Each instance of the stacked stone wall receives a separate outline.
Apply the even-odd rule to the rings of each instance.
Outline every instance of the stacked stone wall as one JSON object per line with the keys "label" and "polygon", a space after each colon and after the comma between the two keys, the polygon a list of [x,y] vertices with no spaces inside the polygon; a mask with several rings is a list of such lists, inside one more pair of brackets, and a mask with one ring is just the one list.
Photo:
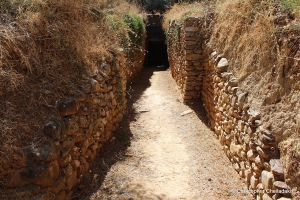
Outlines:
{"label": "stacked stone wall", "polygon": [[[168,51],[168,57],[171,71],[172,75],[175,79],[184,101],[195,99],[199,99],[201,94],[202,86],[203,82],[204,66],[205,60],[207,57],[205,50],[205,43],[209,37],[210,33],[207,28],[209,28],[212,17],[212,13],[211,15],[204,18],[187,18],[183,23],[179,23],[175,21],[171,23],[169,28],[167,37]],[[206,28],[204,32],[202,28]]]}
{"label": "stacked stone wall", "polygon": [[143,42],[141,46],[134,48],[134,49],[131,56],[130,53],[127,54],[130,54],[125,57],[127,57],[126,66],[125,70],[126,78],[128,81],[132,81],[140,72],[142,69],[144,65],[145,57],[145,48],[146,34],[144,34],[142,40]]}
{"label": "stacked stone wall", "polygon": [[125,96],[126,84],[126,74],[124,70],[126,63],[125,54],[120,51],[116,51],[109,57],[107,57],[105,62],[98,66],[97,72],[89,77],[86,77],[76,96],[65,99],[58,100],[57,107],[57,116],[53,116],[38,134],[40,138],[30,145],[21,149],[15,150],[15,162],[19,162],[19,168],[6,174],[7,179],[1,181],[8,182],[1,190],[1,199],[33,199],[50,200],[54,199],[63,200],[72,198],[72,188],[79,183],[83,176],[89,169],[89,165],[95,158],[98,151],[111,137],[111,133],[118,128],[119,124],[126,110],[126,100]]}
{"label": "stacked stone wall", "polygon": [[247,102],[248,98],[247,93],[240,89],[238,79],[231,73],[227,71],[229,67],[229,62],[223,55],[219,55],[211,48],[207,42],[211,34],[209,27],[214,25],[211,22],[211,17],[206,16],[202,18],[188,18],[181,24],[174,21],[170,24],[169,30],[167,38],[168,44],[168,53],[172,75],[175,79],[185,101],[201,97],[203,101],[209,123],[223,147],[224,151],[232,163],[234,168],[245,181],[248,185],[249,190],[240,192],[252,192],[254,198],[266,200],[269,199],[290,199],[291,195],[291,190],[285,179],[285,170],[282,166],[280,160],[280,154],[278,146],[278,140],[268,128],[268,123],[263,123],[262,117],[260,112],[252,108]]}
{"label": "stacked stone wall", "polygon": [[284,170],[280,162],[280,157],[276,139],[270,131],[266,128],[261,120],[261,116],[260,112],[251,108],[247,102],[247,93],[242,91],[239,87],[237,78],[231,73],[227,71],[229,64],[226,58],[213,52],[210,57],[209,61],[205,66],[205,74],[203,82],[203,89],[202,94],[203,100],[211,128],[214,130],[222,146],[224,151],[232,163],[234,168],[249,186],[249,191],[259,191],[253,195],[259,199],[277,199],[281,197],[290,197],[291,193],[290,187],[285,183],[284,176]]}

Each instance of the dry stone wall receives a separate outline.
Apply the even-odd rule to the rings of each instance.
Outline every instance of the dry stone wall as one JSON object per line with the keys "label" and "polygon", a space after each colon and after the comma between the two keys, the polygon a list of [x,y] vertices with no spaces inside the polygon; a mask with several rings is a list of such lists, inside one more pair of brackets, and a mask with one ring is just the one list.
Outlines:
{"label": "dry stone wall", "polygon": [[129,81],[133,80],[140,72],[142,69],[144,65],[145,57],[146,37],[146,33],[145,33],[141,36],[142,38],[142,43],[140,46],[134,47],[133,48],[132,52],[127,52],[126,58],[126,67],[125,69],[126,79]]}
{"label": "dry stone wall", "polygon": [[[175,21],[171,22],[169,28],[167,37],[168,51],[168,57],[170,65],[171,72],[181,92],[183,100],[186,101],[194,99],[199,99],[201,94],[203,80],[204,68],[205,59],[209,56],[206,55],[205,48],[206,48],[205,43],[209,37],[210,33],[208,28],[210,25],[213,14],[209,14],[204,18],[187,18],[183,23],[179,23]],[[204,28],[207,31],[203,31]]]}
{"label": "dry stone wall", "polygon": [[213,52],[210,57],[209,61],[205,66],[205,75],[202,94],[203,100],[209,121],[212,128],[215,132],[221,143],[224,151],[241,177],[245,178],[245,182],[249,185],[249,191],[258,191],[253,195],[259,199],[277,199],[281,197],[291,197],[291,188],[285,183],[284,174],[284,170],[280,162],[280,156],[276,138],[270,131],[265,128],[261,118],[260,112],[251,108],[247,102],[247,93],[242,91],[238,86],[238,79],[234,77],[232,73],[227,72],[229,64],[226,58]]}
{"label": "dry stone wall", "polygon": [[239,87],[239,81],[233,74],[228,71],[229,63],[225,57],[212,50],[207,42],[211,36],[210,28],[213,15],[211,14],[202,18],[188,18],[182,24],[175,21],[171,22],[167,36],[168,48],[168,53],[172,75],[181,91],[184,101],[201,97],[203,101],[211,127],[220,141],[224,151],[232,163],[235,169],[248,185],[249,190],[240,192],[253,192],[253,198],[266,200],[271,199],[290,199],[292,191],[286,177],[287,172],[280,159],[280,151],[278,147],[279,139],[275,137],[274,133],[268,129],[268,123],[264,123],[263,117],[259,111],[252,108],[248,102],[248,93]]}
{"label": "dry stone wall", "polygon": [[39,142],[23,148],[21,152],[16,152],[16,158],[23,157],[19,170],[14,171],[14,175],[6,175],[14,178],[12,180],[2,180],[10,182],[7,187],[1,189],[1,199],[26,199],[57,200],[71,199],[72,195],[72,189],[82,178],[89,168],[89,163],[93,161],[100,148],[109,140],[113,131],[118,128],[120,122],[126,109],[126,100],[125,96],[126,84],[126,75],[124,71],[126,61],[124,53],[116,50],[111,56],[96,69],[96,73],[89,77],[86,77],[84,83],[80,87],[77,96],[66,99],[59,100],[56,107],[58,114],[51,119],[41,130]]}

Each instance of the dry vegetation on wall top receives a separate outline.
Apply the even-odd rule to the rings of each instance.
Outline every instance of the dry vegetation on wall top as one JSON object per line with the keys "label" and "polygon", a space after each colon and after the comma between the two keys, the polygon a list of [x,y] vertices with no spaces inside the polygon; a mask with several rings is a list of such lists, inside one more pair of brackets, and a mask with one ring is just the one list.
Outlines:
{"label": "dry vegetation on wall top", "polygon": [[299,176],[300,172],[299,157],[300,133],[299,129],[300,119],[298,114],[300,105],[299,98],[300,93],[299,90],[300,78],[299,73],[300,67],[299,63],[300,55],[300,34],[299,1],[249,1],[234,0],[236,1],[225,1],[218,5],[216,9],[217,16],[212,36],[209,45],[220,55],[228,59],[230,65],[228,70],[233,73],[234,76],[238,78],[239,88],[243,91],[247,93],[246,101],[250,107],[261,113],[264,128],[271,132],[276,139],[276,143],[280,151],[280,159],[284,172],[285,181],[293,190],[292,196],[296,199],[300,197],[299,190]]}
{"label": "dry vegetation on wall top", "polygon": [[204,15],[205,13],[214,11],[215,3],[215,1],[211,1],[207,0],[205,1],[190,3],[182,3],[176,4],[169,10],[164,14],[164,18],[163,27],[165,30],[169,27],[169,23],[174,20],[179,21],[177,22],[182,22],[188,17],[200,17]]}
{"label": "dry vegetation on wall top", "polygon": [[0,159],[9,159],[9,151],[13,152],[14,147],[20,147],[37,142],[41,127],[53,116],[57,115],[55,107],[56,101],[64,98],[75,97],[80,90],[79,86],[82,80],[94,74],[97,67],[114,55],[110,53],[121,46],[121,38],[119,38],[118,31],[111,29],[107,21],[107,15],[114,14],[122,16],[130,12],[137,13],[138,9],[134,6],[120,0],[113,1],[99,0],[84,1],[80,0],[32,0],[28,0],[0,1],[1,30],[0,35],[0,124]]}
{"label": "dry vegetation on wall top", "polygon": [[[214,84],[213,79],[204,81],[205,94],[214,94],[216,98],[206,98],[206,107],[212,101],[223,103],[229,97],[219,92],[216,88],[220,87],[226,91],[226,87],[232,88],[232,84],[222,83],[214,72],[215,68],[211,64],[226,61],[228,74],[233,77],[232,82],[236,81],[237,87],[233,87],[243,94],[244,101],[243,110],[236,116],[241,117],[244,113],[248,113],[247,109],[255,110],[261,117],[259,127],[267,131],[274,139],[274,145],[278,155],[272,155],[280,165],[280,172],[281,178],[275,177],[273,181],[281,181],[293,190],[292,196],[295,200],[300,198],[299,186],[300,182],[300,166],[299,162],[300,156],[300,116],[299,112],[300,104],[299,98],[300,94],[300,17],[299,13],[300,4],[299,0],[268,0],[264,1],[250,0],[226,0],[217,2],[210,12],[214,12],[214,18],[208,29],[213,32],[207,41],[197,38],[202,43],[201,47],[211,56],[215,55],[214,60],[207,63],[204,67],[207,73],[205,77],[213,76],[218,84]],[[177,51],[170,52],[175,54],[173,62],[180,72],[185,68],[194,73],[192,68],[188,68],[191,62],[180,58],[177,53],[186,56],[191,52],[188,45],[180,45],[186,41],[195,39],[185,37],[184,26],[197,26],[197,23],[191,23],[195,18],[184,20],[187,16],[195,17],[203,21],[207,20],[201,6],[177,4],[165,15],[165,28],[171,27],[168,31],[168,45]],[[225,117],[220,117],[225,123],[219,123],[215,130],[217,134],[227,135],[232,146],[244,141],[239,136],[249,135],[254,130],[249,131],[241,129],[242,134],[236,137],[236,132],[230,132],[229,120]],[[231,112],[236,104],[236,99],[231,102],[230,106],[219,109],[216,104],[209,110],[208,115],[213,115],[213,119]],[[257,169],[264,169],[248,163],[246,167],[255,172],[254,180],[251,176],[251,187],[256,189],[255,180],[260,181],[262,177]],[[244,127],[242,122],[243,118],[239,118],[234,128]],[[219,131],[221,126],[227,128],[227,133]],[[204,34],[207,30],[203,24],[200,29]],[[215,116],[214,109],[222,114]],[[228,151],[234,154],[234,147]],[[192,9],[199,11],[193,14]],[[270,146],[264,146],[265,149],[270,149]],[[252,122],[245,122],[247,126]],[[187,33],[192,36],[196,33]],[[260,141],[254,138],[253,142]],[[170,64],[172,70],[172,58]],[[184,85],[179,81],[180,86]]]}

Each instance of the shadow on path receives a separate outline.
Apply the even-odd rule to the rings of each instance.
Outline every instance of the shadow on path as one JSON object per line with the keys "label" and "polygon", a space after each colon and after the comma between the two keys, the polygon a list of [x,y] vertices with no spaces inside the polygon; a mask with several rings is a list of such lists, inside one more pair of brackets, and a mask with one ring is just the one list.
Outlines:
{"label": "shadow on path", "polygon": [[200,120],[207,126],[207,128],[211,129],[211,127],[209,125],[209,121],[207,117],[206,111],[204,107],[202,99],[198,99],[196,100],[192,100],[186,103],[186,105],[190,107],[195,113]]}
{"label": "shadow on path", "polygon": [[98,153],[94,161],[90,165],[89,172],[86,173],[80,183],[73,189],[73,194],[71,198],[77,200],[88,199],[96,192],[97,192],[103,183],[107,174],[111,168],[116,162],[124,160],[127,156],[131,156],[126,153],[128,148],[131,144],[132,133],[129,126],[131,121],[136,121],[136,117],[139,113],[133,109],[133,104],[139,100],[143,93],[147,88],[151,86],[150,81],[149,81],[154,72],[155,71],[159,71],[166,70],[166,68],[158,68],[153,66],[151,67],[143,68],[141,72],[138,77],[128,84],[127,91],[127,111],[120,124],[120,127],[111,135],[117,139],[105,145]]}

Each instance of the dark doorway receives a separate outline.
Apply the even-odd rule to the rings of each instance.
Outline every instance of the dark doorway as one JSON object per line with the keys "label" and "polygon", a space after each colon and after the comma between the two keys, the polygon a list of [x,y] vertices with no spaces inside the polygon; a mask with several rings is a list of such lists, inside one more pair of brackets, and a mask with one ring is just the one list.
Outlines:
{"label": "dark doorway", "polygon": [[146,48],[147,52],[146,59],[146,63],[145,61],[146,66],[153,66],[168,67],[169,65],[168,61],[167,48],[165,41],[166,40],[164,32],[162,28],[162,24],[163,16],[158,14],[154,14],[156,15],[148,15],[147,18],[147,25],[146,29],[147,31]]}

